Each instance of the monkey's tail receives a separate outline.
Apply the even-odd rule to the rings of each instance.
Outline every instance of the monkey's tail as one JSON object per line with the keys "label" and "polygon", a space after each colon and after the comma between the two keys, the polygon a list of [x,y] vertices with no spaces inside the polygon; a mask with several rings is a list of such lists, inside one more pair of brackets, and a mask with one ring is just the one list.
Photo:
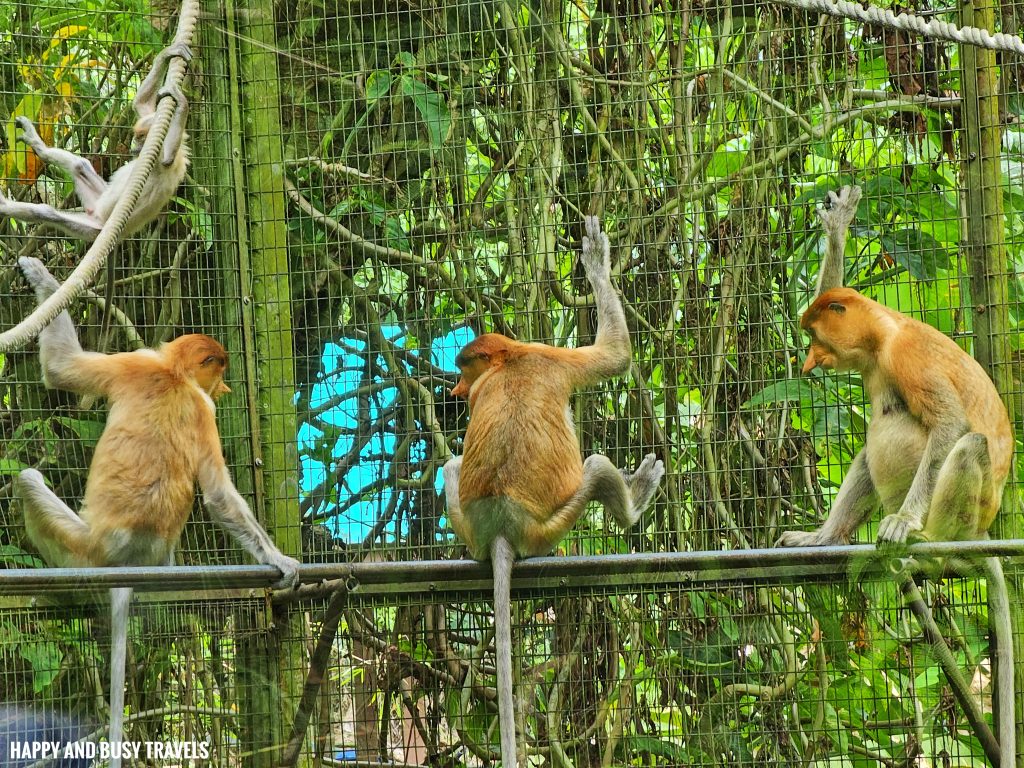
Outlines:
{"label": "monkey's tail", "polygon": [[495,632],[497,683],[501,754],[503,768],[517,768],[517,746],[513,689],[510,586],[512,565],[516,554],[505,536],[498,535],[492,540],[491,553],[495,614],[494,624]]}
{"label": "monkey's tail", "polygon": [[120,747],[123,737],[124,696],[127,638],[130,605],[133,591],[131,587],[115,588],[110,589],[111,607],[110,724],[108,739],[113,749],[109,768],[120,768],[122,761]]}
{"label": "monkey's tail", "polygon": [[990,623],[992,627],[996,671],[995,690],[997,696],[996,705],[997,730],[1001,757],[1000,766],[1014,766],[1016,752],[1016,733],[1013,713],[1016,699],[1015,690],[1015,670],[1013,654],[1012,615],[1007,590],[1007,585],[1000,560],[997,556],[983,559],[987,583]]}

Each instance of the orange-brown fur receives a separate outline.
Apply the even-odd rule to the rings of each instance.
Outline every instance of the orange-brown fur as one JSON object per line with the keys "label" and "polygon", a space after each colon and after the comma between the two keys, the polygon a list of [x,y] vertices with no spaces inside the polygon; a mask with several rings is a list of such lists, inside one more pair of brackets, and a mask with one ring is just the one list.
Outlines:
{"label": "orange-brown fur", "polygon": [[[109,355],[83,351],[68,311],[63,311],[39,334],[40,360],[46,385],[106,398],[110,408],[107,424],[97,444],[87,480],[82,512],[71,511],[46,485],[40,472],[27,468],[15,480],[15,494],[23,511],[27,532],[45,559],[53,566],[169,565],[194,500],[197,482],[211,513],[257,560],[281,570],[280,586],[297,584],[299,562],[281,553],[258,523],[233,484],[222,453],[214,415],[214,401],[230,389],[222,382],[228,360],[225,349],[214,339],[198,334],[183,336],[157,349]],[[111,685],[109,741],[122,741],[127,630],[132,588],[111,588]],[[38,259],[22,257],[18,264],[41,303],[60,286]],[[121,754],[112,755],[110,768],[121,768]]]}
{"label": "orange-brown fur", "polygon": [[1011,462],[1013,443],[1007,412],[991,381],[977,362],[938,330],[886,307],[842,285],[844,253],[849,227],[857,212],[862,190],[851,185],[829,195],[829,203],[817,212],[827,237],[814,300],[801,318],[801,326],[811,338],[803,373],[818,367],[860,371],[872,408],[864,449],[855,457],[824,524],[813,532],[788,531],[779,538],[780,546],[805,546],[847,543],[857,528],[879,505],[887,512],[878,527],[878,540],[883,543],[903,543],[911,535],[935,541],[983,537],[994,519]]}
{"label": "orange-brown fur", "polygon": [[[800,321],[811,340],[803,372],[818,367],[860,371],[872,408],[865,445],[854,458],[824,523],[815,531],[788,531],[779,538],[779,546],[810,546],[848,543],[860,524],[880,505],[886,513],[878,525],[879,544],[902,544],[912,536],[935,541],[985,538],[999,508],[1001,493],[1011,466],[1013,438],[1006,410],[992,382],[977,362],[938,330],[883,306],[842,285],[847,234],[861,198],[861,189],[851,185],[829,195],[829,203],[817,212],[828,239],[814,300]],[[998,742],[954,659],[941,663],[951,689],[993,764],[1009,765],[1014,762],[1015,747],[1013,642],[1006,585],[998,557],[984,559],[995,642],[993,657],[996,683],[993,710],[998,713]],[[911,576],[906,571],[899,577],[921,624],[928,636],[942,637]]]}
{"label": "orange-brown fur", "polygon": [[[520,502],[534,524],[519,548],[523,556],[541,555],[549,551],[575,521],[552,514],[565,504],[581,485],[584,467],[576,433],[566,414],[570,395],[577,384],[571,351],[545,345],[520,343],[498,334],[486,334],[471,342],[461,353],[463,375],[452,394],[468,396],[472,416],[466,434],[459,494],[464,504],[479,498],[504,496]],[[452,519],[457,534],[468,543],[474,541],[473,533],[462,519]],[[551,414],[538,420],[537,414]]]}
{"label": "orange-brown fur", "polygon": [[598,500],[623,528],[633,524],[653,497],[665,467],[650,453],[632,475],[620,471],[603,455],[591,455],[584,463],[569,410],[569,398],[575,389],[626,372],[632,358],[623,307],[610,282],[610,245],[596,218],[587,218],[581,261],[593,289],[598,318],[597,336],[593,345],[575,349],[562,349],[535,343],[522,343],[494,333],[484,334],[465,346],[455,360],[462,374],[452,393],[470,400],[470,420],[464,442],[464,454],[445,463],[444,477],[450,523],[475,559],[491,559],[494,578],[495,637],[502,766],[512,768],[518,763],[511,667],[510,578],[513,558],[546,554],[577,520],[590,500]]}
{"label": "orange-brown fur", "polygon": [[157,353],[112,355],[110,361],[116,373],[107,390],[111,405],[106,427],[97,445],[87,482],[81,518],[91,524],[92,540],[90,559],[92,565],[111,565],[105,546],[114,531],[127,531],[176,543],[192,508],[199,469],[205,462],[224,463],[211,401],[228,391],[222,380],[228,358],[222,346],[209,336],[189,334],[164,345]]}
{"label": "orange-brown fur", "polygon": [[[54,565],[163,565],[169,562],[194,501],[197,483],[213,516],[259,561],[277,566],[284,572],[284,583],[295,583],[298,563],[282,554],[260,527],[232,483],[222,454],[213,401],[230,391],[223,381],[228,361],[226,350],[215,340],[202,334],[185,335],[158,348],[110,355],[83,351],[69,315],[65,310],[40,333],[40,358],[46,385],[108,399],[108,420],[94,451],[80,515],[67,508],[45,485],[36,470],[26,470],[15,484],[24,505],[27,530],[46,558]],[[60,286],[38,259],[22,258],[18,263],[41,302]]]}
{"label": "orange-brown fur", "polygon": [[[983,368],[951,339],[933,327],[886,307],[849,288],[834,288],[820,295],[801,318],[801,326],[812,337],[804,372],[818,365],[843,370],[855,369],[862,373],[870,402],[879,403],[891,389],[897,391],[922,431],[921,442],[949,413],[964,414],[968,430],[986,436],[991,464],[993,485],[983,495],[976,535],[988,530],[999,508],[1001,493],[1012,462],[1013,438],[1006,408]],[[872,475],[892,473],[894,465],[887,459],[899,459],[894,464],[907,465],[911,460],[905,449],[871,463],[878,468]],[[842,315],[828,308],[836,303],[846,308]],[[872,422],[886,419],[885,413],[872,413]],[[882,446],[872,442],[871,447],[880,454]]]}

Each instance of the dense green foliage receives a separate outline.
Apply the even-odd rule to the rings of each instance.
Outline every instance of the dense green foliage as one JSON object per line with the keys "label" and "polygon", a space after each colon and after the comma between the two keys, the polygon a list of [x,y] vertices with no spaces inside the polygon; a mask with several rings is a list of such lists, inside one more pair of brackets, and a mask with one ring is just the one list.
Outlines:
{"label": "dense green foliage", "polygon": [[[857,377],[799,373],[805,341],[798,328],[823,246],[813,211],[829,189],[855,182],[865,189],[848,250],[848,283],[883,303],[922,318],[972,350],[973,309],[966,255],[960,54],[954,46],[760,3],[606,2],[478,0],[416,3],[305,1],[279,3],[274,20],[206,18],[194,82],[194,172],[159,232],[121,245],[118,304],[140,341],[152,344],[189,329],[231,338],[239,401],[227,407],[225,435],[241,486],[300,503],[308,557],[425,559],[458,555],[436,488],[438,468],[458,448],[467,412],[446,394],[456,377],[435,346],[463,327],[570,346],[591,341],[595,326],[577,257],[584,213],[599,213],[612,236],[614,267],[632,331],[636,362],[630,378],[579,396],[572,407],[586,453],[598,449],[626,468],[654,450],[670,468],[659,503],[637,530],[621,535],[591,517],[563,548],[581,554],[770,547],[783,530],[817,526],[831,503],[870,418]],[[838,583],[780,586],[755,578],[745,587],[698,583],[694,588],[541,596],[520,606],[522,662],[531,661],[529,727],[547,762],[562,764],[908,765],[949,755],[953,765],[983,765],[976,742],[957,720],[944,679],[889,582],[857,574]],[[13,116],[25,113],[50,129],[42,134],[113,167],[132,121],[127,102],[146,58],[168,35],[127,2],[0,7],[0,114],[7,119],[5,166],[9,189],[40,175],[14,137]],[[373,700],[372,709],[408,721],[417,701],[432,707],[421,737],[437,751],[457,734],[481,758],[495,741],[486,696],[455,677],[479,665],[488,643],[470,604],[345,614],[345,628],[393,649],[404,692]],[[103,412],[48,408],[32,356],[11,354],[0,369],[0,476],[39,464],[63,469],[62,496],[78,495]],[[275,412],[257,394],[272,386],[245,325],[250,300],[248,234],[266,211],[241,194],[270,175],[284,204],[290,296],[274,311],[291,317],[296,412]],[[1024,151],[1017,62],[1004,61],[1002,195],[1010,303],[998,311],[1017,366],[1024,257]],[[951,581],[932,590],[938,619],[965,671],[989,655],[983,596],[975,582]],[[256,421],[301,425],[292,482],[262,486],[248,456],[261,454]],[[23,232],[3,223],[0,318],[8,328],[29,306],[5,270],[24,243]],[[54,662],[0,619],[0,641],[33,669],[36,693],[52,683]],[[459,661],[419,620],[445,609],[451,631],[485,638]],[[58,265],[74,263],[76,245],[33,240]],[[250,108],[271,95],[281,101],[271,125],[252,124]],[[18,188],[25,199],[41,187],[62,201],[71,185],[46,178]],[[8,515],[7,563],[26,563],[16,522]],[[207,529],[194,526],[185,555],[206,562]],[[252,153],[255,136],[275,142],[284,169]],[[96,311],[79,312],[85,344],[96,346]],[[1005,515],[1018,509],[1023,464],[1018,460]],[[261,55],[270,66],[255,73],[237,63]],[[274,45],[250,45],[256,31]],[[1008,399],[1021,393],[1019,369]]]}

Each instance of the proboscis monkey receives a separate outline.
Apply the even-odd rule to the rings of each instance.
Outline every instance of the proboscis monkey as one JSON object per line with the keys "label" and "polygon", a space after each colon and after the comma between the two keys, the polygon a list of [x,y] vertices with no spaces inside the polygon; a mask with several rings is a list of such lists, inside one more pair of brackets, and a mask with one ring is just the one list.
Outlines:
{"label": "proboscis monkey", "polygon": [[[224,459],[215,418],[215,400],[231,390],[222,381],[228,361],[225,349],[212,338],[200,334],[184,335],[158,348],[109,355],[82,350],[69,312],[63,311],[40,333],[38,342],[45,385],[108,399],[109,417],[92,457],[81,512],[74,512],[46,486],[42,475],[34,469],[23,470],[13,483],[29,536],[47,562],[56,567],[173,565],[176,545],[193,505],[197,483],[210,514],[259,562],[281,570],[280,588],[297,584],[299,562],[279,551],[234,486]],[[110,740],[116,751],[122,738],[127,627],[132,588],[111,588],[112,651]],[[41,303],[60,286],[37,258],[21,258],[18,265]],[[116,768],[122,763],[119,754],[110,764]]]}
{"label": "proboscis monkey", "polygon": [[812,339],[802,371],[807,374],[816,367],[840,371],[855,370],[861,374],[872,407],[865,446],[853,461],[825,523],[815,532],[785,532],[778,542],[783,546],[805,546],[849,543],[854,532],[874,509],[881,505],[886,513],[877,530],[880,543],[903,543],[911,536],[937,541],[985,538],[996,513],[1012,460],[1013,438],[1007,411],[994,386],[980,365],[951,339],[930,326],[884,306],[843,285],[843,257],[849,224],[862,193],[858,187],[847,187],[831,195],[831,208],[818,211],[828,240],[814,301],[801,317],[801,327]]}
{"label": "proboscis monkey", "polygon": [[[47,224],[72,237],[89,242],[95,240],[125,190],[137,159],[131,160],[119,168],[105,181],[95,170],[89,160],[64,149],[46,146],[28,117],[21,116],[14,119],[21,130],[20,140],[28,144],[40,159],[65,171],[72,179],[82,210],[59,210],[45,203],[25,203],[9,199],[0,192],[0,217],[8,217],[29,223]],[[161,162],[154,165],[123,232],[127,236],[137,231],[157,217],[170,200],[184,178],[189,160],[185,128],[189,104],[180,89],[163,89],[159,87],[170,59],[176,56],[190,61],[193,53],[186,45],[174,44],[157,54],[150,72],[140,85],[133,103],[138,119],[134,127],[134,151],[139,151],[151,127],[159,98],[169,94],[175,99],[176,108],[164,142]]]}
{"label": "proboscis monkey", "polygon": [[[1001,502],[1001,496],[1011,465],[1014,440],[1006,408],[991,380],[977,361],[941,332],[843,286],[845,243],[862,192],[857,186],[830,193],[830,206],[818,212],[828,240],[814,300],[801,319],[801,328],[811,337],[803,373],[818,368],[860,372],[872,408],[865,444],[852,463],[822,527],[810,532],[788,531],[779,538],[780,547],[848,544],[856,530],[879,505],[885,511],[876,535],[880,545],[900,545],[913,538],[935,541],[986,539]],[[1012,646],[1005,632],[996,632],[997,653],[1002,667],[999,676],[1000,738],[998,748],[990,731],[982,741],[991,760],[1013,752],[1013,699]],[[943,667],[958,699],[978,733],[988,728],[973,702],[962,672],[949,661]],[[999,559],[988,557],[990,612],[996,615],[1009,607]],[[941,637],[924,603],[914,606],[927,634]],[[903,591],[918,591],[908,576]]]}
{"label": "proboscis monkey", "polygon": [[491,560],[494,579],[495,636],[502,763],[507,768],[515,767],[524,755],[517,756],[511,658],[510,574],[514,558],[547,554],[582,514],[588,502],[598,500],[622,528],[633,525],[652,500],[664,472],[664,464],[650,453],[632,474],[618,469],[603,455],[590,455],[584,463],[569,406],[571,393],[628,371],[632,351],[623,309],[610,279],[610,244],[596,217],[587,217],[581,259],[597,305],[598,327],[594,345],[569,350],[538,343],[522,343],[494,333],[483,334],[465,346],[455,360],[462,375],[452,394],[469,398],[470,416],[462,455],[447,462],[443,470],[450,524],[476,560]]}

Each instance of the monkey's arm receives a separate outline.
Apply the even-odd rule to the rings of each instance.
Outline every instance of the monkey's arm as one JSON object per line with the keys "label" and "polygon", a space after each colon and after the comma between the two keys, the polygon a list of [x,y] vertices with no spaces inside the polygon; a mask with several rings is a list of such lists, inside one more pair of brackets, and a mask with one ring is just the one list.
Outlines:
{"label": "monkey's arm", "polygon": [[829,289],[843,286],[845,269],[845,247],[848,236],[848,227],[855,215],[862,192],[858,186],[845,186],[838,193],[829,191],[828,207],[818,209],[817,214],[826,235],[826,251],[819,272],[817,288],[815,294],[815,299]]}
{"label": "monkey's arm", "polygon": [[174,57],[183,58],[186,62],[191,61],[193,54],[188,45],[175,43],[163,49],[155,56],[150,70],[146,77],[139,86],[133,105],[139,117],[146,117],[153,114],[156,110],[159,90],[164,78],[169,60]]}
{"label": "monkey's arm", "polygon": [[[45,328],[39,334],[40,358],[46,387],[63,389],[82,394],[105,396],[120,367],[124,355],[109,355],[84,351],[79,343],[74,325],[67,311],[63,311]],[[48,271],[41,261],[32,257],[21,257],[18,263],[27,281],[34,290],[38,301],[42,302],[58,289],[60,284]]]}
{"label": "monkey's arm", "polygon": [[594,345],[564,351],[564,359],[573,364],[575,386],[586,386],[625,373],[629,368],[631,357],[631,348],[628,329],[621,301],[610,280],[610,244],[608,238],[601,230],[598,217],[585,217],[586,235],[583,239],[581,261],[593,290],[598,316],[598,327]]}
{"label": "monkey's arm", "polygon": [[161,160],[165,167],[172,164],[183,142],[189,107],[187,99],[179,88],[161,88],[167,65],[170,59],[176,57],[182,58],[187,62],[192,60],[193,53],[187,45],[175,43],[157,53],[150,71],[139,87],[133,105],[140,119],[155,113],[158,99],[166,94],[175,99],[176,109],[165,138]]}
{"label": "monkey's arm", "polygon": [[226,530],[259,562],[277,567],[282,573],[282,578],[274,585],[279,588],[290,588],[297,585],[299,577],[298,570],[300,563],[280,551],[254,517],[247,503],[234,486],[220,449],[218,436],[215,448],[210,445],[202,462],[198,479],[205,505],[217,522]]}
{"label": "monkey's arm", "polygon": [[815,546],[848,544],[856,530],[880,503],[874,484],[871,479],[867,463],[868,447],[865,447],[855,458],[841,486],[825,523],[817,530],[808,532],[798,531],[790,531],[781,535],[775,546],[791,547],[796,546]]}
{"label": "monkey's arm", "polygon": [[925,335],[904,331],[890,341],[888,355],[879,361],[890,381],[898,382],[898,393],[906,404],[908,411],[928,433],[925,447],[909,489],[898,511],[884,517],[880,523],[877,538],[880,543],[904,543],[909,535],[923,530],[941,469],[957,441],[971,430],[965,407],[951,378],[957,374],[961,352],[957,349],[954,355],[930,346]]}

